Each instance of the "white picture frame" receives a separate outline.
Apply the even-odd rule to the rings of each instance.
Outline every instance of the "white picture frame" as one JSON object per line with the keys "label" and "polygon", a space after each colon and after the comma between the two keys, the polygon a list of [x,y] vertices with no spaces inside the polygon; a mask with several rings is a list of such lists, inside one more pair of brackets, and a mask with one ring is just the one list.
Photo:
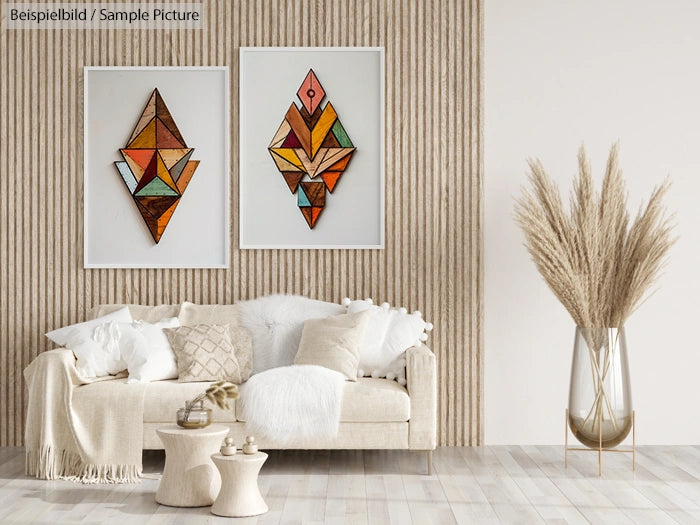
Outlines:
{"label": "white picture frame", "polygon": [[[228,67],[106,67],[86,66],[84,72],[84,268],[230,268],[230,88]],[[114,163],[123,160],[119,150],[125,147],[155,87],[159,92],[188,147],[195,148],[191,158],[200,162],[157,244]]]}
{"label": "white picture frame", "polygon": [[[383,47],[241,47],[240,51],[239,108],[239,244],[241,249],[383,249],[385,234],[384,186],[385,152],[385,64]],[[297,205],[298,194],[292,193],[268,149],[292,102],[301,108],[302,103],[297,91],[312,68],[325,93],[321,106],[331,102],[356,150],[332,194],[326,190],[325,205],[314,227],[310,228]]]}

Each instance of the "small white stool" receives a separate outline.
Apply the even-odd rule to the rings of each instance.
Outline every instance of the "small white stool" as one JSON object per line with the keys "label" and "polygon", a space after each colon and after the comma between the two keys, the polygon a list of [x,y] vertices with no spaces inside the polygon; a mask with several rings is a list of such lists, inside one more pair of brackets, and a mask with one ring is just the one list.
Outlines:
{"label": "small white stool", "polygon": [[213,425],[200,429],[185,429],[176,425],[171,425],[155,430],[164,444],[166,456],[163,474],[156,493],[156,501],[164,505],[180,507],[195,507],[212,505],[222,483],[219,473],[210,459],[211,454],[219,450],[222,441],[229,431],[228,427],[221,425]]}
{"label": "small white stool", "polygon": [[262,451],[254,454],[237,453],[231,456],[224,456],[220,454],[213,454],[211,458],[221,474],[221,489],[211,509],[212,514],[228,517],[242,517],[259,515],[268,511],[268,507],[260,493],[257,482],[258,474],[268,455]]}

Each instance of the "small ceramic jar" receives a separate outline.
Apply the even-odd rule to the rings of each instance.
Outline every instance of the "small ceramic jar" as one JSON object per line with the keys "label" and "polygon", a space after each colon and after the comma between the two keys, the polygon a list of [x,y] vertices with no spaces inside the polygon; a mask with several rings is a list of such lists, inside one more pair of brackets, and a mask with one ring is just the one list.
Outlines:
{"label": "small ceramic jar", "polygon": [[253,436],[247,436],[246,439],[246,444],[243,445],[242,449],[244,454],[254,454],[258,452],[258,447],[255,443],[255,440]]}
{"label": "small ceramic jar", "polygon": [[236,454],[236,448],[232,437],[226,437],[221,447],[220,451],[222,455],[226,456],[230,456]]}

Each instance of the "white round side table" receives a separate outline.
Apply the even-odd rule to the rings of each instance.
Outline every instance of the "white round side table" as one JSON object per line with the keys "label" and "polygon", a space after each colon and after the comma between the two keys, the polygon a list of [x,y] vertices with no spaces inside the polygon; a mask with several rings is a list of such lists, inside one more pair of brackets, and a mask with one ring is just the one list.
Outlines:
{"label": "white round side table", "polygon": [[228,427],[221,425],[211,425],[201,429],[185,429],[173,424],[156,430],[164,446],[166,457],[163,474],[156,493],[156,501],[164,505],[180,507],[195,507],[211,505],[218,494],[221,483],[219,472],[210,459],[211,454],[219,450],[222,441],[229,431]]}
{"label": "white round side table", "polygon": [[262,451],[254,454],[237,453],[231,456],[224,456],[220,454],[214,454],[210,457],[220,472],[222,481],[221,489],[211,509],[212,514],[228,517],[244,517],[262,514],[268,511],[268,507],[260,493],[257,482],[258,474],[268,455]]}

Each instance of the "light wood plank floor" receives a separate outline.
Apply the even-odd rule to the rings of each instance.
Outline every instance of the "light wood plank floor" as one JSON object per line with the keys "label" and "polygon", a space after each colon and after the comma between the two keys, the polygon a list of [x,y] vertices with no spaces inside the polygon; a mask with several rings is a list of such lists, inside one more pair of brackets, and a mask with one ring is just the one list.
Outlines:
{"label": "light wood plank floor", "polygon": [[23,448],[0,448],[0,524],[113,523],[121,524],[274,523],[384,524],[519,523],[639,523],[700,523],[700,447],[638,447],[637,470],[633,473],[629,454],[605,454],[603,478],[597,476],[597,455],[589,452],[571,452],[568,470],[564,468],[563,447],[506,446],[465,448],[445,447],[434,452],[434,475],[426,476],[425,455],[406,451],[272,451],[258,482],[270,509],[264,516],[236,520],[211,516],[209,508],[181,509],[157,505],[154,498],[165,458],[161,450],[144,454],[145,478],[141,484],[115,485],[82,485],[64,481],[44,481],[25,477]]}

